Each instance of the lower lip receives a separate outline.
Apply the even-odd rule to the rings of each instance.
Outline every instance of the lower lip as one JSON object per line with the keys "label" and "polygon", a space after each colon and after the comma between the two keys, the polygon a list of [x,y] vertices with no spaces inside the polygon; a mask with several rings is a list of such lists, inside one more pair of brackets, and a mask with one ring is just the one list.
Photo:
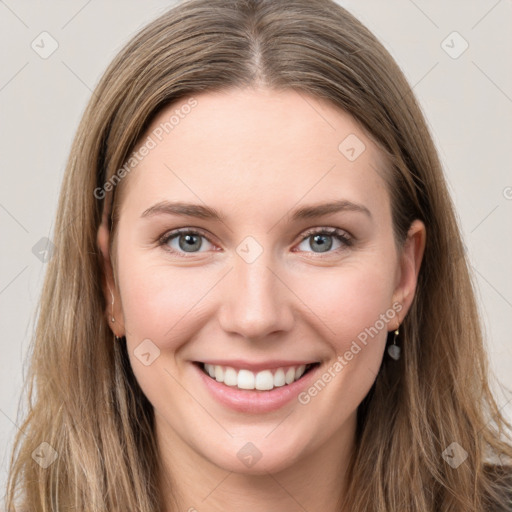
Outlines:
{"label": "lower lip", "polygon": [[297,397],[301,391],[308,387],[320,368],[320,365],[314,366],[311,370],[298,380],[290,384],[274,388],[268,391],[250,390],[241,390],[236,387],[231,387],[218,382],[205,374],[199,364],[192,363],[207,388],[213,397],[223,405],[238,412],[258,414],[277,410]]}

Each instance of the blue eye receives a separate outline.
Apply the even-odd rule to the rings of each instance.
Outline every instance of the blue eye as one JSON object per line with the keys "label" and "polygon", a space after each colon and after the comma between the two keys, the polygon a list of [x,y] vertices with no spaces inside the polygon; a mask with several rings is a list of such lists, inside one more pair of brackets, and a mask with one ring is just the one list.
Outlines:
{"label": "blue eye", "polygon": [[[203,232],[196,229],[186,228],[181,228],[166,234],[160,238],[159,245],[163,246],[166,251],[182,256],[189,254],[207,252],[208,248],[204,251],[199,251],[204,245],[203,240],[206,240],[208,244],[212,245],[208,238]],[[299,246],[303,244],[310,238],[309,249],[318,249],[318,251],[313,250],[314,254],[331,253],[336,252],[352,245],[354,240],[344,231],[336,228],[316,228],[305,233]],[[333,249],[333,239],[342,246]],[[301,251],[309,252],[306,248]]]}
{"label": "blue eye", "polygon": [[[314,253],[319,254],[330,252],[335,252],[339,250],[352,245],[353,241],[346,232],[336,228],[321,228],[319,229],[315,229],[308,232],[304,236],[300,245],[304,244],[308,240],[310,240],[309,247],[313,249],[316,246],[320,251],[313,251]],[[342,247],[335,248],[335,250],[331,251],[333,244],[333,239],[340,243]]]}
{"label": "blue eye", "polygon": [[[162,238],[160,244],[166,246],[170,252],[182,255],[182,251],[186,253],[195,253],[200,252],[196,249],[200,249],[203,245],[202,239],[206,240],[210,243],[205,235],[198,231],[184,228],[186,229],[182,229],[176,230],[166,235]],[[178,247],[171,245],[171,242],[177,242]]]}

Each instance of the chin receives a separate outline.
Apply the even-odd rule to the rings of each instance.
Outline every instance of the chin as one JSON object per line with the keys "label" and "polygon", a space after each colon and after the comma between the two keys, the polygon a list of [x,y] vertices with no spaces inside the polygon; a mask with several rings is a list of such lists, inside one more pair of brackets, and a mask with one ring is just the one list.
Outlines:
{"label": "chin", "polygon": [[266,475],[269,473],[277,473],[287,469],[297,463],[297,459],[301,450],[291,445],[284,445],[278,437],[271,442],[269,441],[253,442],[248,440],[242,443],[239,441],[233,442],[233,450],[224,448],[222,453],[204,454],[215,465],[225,470],[239,474],[252,475]]}

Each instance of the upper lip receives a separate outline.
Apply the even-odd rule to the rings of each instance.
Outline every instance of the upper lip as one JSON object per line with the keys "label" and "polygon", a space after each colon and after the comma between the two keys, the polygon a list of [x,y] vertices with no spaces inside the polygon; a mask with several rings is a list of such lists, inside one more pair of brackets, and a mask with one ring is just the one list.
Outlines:
{"label": "upper lip", "polygon": [[223,359],[208,359],[210,360],[199,361],[195,361],[199,363],[222,366],[226,366],[238,369],[246,369],[254,372],[269,369],[273,369],[282,367],[299,366],[303,365],[314,364],[319,361],[304,360],[300,361],[280,360],[273,360],[258,362],[249,361],[240,359],[227,360]]}

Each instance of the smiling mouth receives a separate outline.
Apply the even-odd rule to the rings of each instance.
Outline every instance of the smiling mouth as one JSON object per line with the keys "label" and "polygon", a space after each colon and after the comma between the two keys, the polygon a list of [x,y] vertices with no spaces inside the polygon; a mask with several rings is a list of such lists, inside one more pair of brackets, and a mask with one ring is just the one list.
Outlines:
{"label": "smiling mouth", "polygon": [[249,370],[243,369],[238,370],[230,366],[212,365],[196,361],[194,364],[198,366],[209,378],[225,385],[242,390],[249,390],[270,391],[275,388],[281,387],[285,387],[301,379],[313,369],[320,365],[319,362],[302,365],[283,367],[264,370],[257,372],[253,372]]}

